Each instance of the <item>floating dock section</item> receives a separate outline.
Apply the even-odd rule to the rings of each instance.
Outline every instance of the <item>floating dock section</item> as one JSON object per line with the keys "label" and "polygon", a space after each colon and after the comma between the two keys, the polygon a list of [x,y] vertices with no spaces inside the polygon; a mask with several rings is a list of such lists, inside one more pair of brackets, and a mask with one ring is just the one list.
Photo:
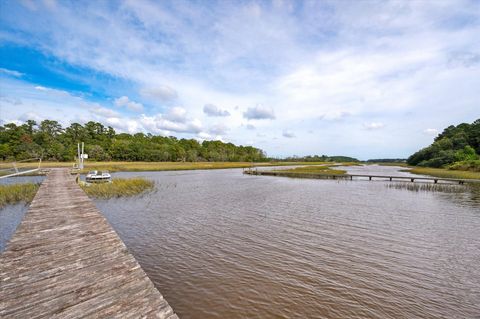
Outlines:
{"label": "floating dock section", "polygon": [[178,317],[127,249],[125,245],[93,203],[79,187],[66,169],[53,169],[42,184],[16,232],[8,244],[6,249],[0,256],[0,318],[164,318],[173,319]]}

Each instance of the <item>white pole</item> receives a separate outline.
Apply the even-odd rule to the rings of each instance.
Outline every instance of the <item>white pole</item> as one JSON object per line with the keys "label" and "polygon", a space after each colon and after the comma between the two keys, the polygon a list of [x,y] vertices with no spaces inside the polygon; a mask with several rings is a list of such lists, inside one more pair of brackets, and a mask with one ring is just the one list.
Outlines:
{"label": "white pole", "polygon": [[83,169],[84,167],[84,157],[83,159],[84,155],[84,142],[82,142],[81,155],[81,165],[80,169]]}
{"label": "white pole", "polygon": [[79,169],[81,165],[80,161],[81,163],[80,147],[80,143],[77,143],[77,155],[78,167]]}

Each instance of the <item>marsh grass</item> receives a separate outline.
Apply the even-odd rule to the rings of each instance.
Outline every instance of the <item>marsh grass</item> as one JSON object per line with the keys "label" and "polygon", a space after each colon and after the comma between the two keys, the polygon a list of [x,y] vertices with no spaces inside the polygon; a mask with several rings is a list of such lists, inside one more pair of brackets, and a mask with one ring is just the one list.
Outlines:
{"label": "marsh grass", "polygon": [[404,162],[369,162],[371,163],[367,163],[367,165],[371,165],[388,166],[395,166],[404,167],[408,167],[408,164]]}
{"label": "marsh grass", "polygon": [[410,169],[403,170],[401,171],[409,172],[415,174],[428,175],[443,178],[468,179],[480,179],[480,172],[467,171],[453,170],[436,168],[418,167],[414,167]]}
{"label": "marsh grass", "polygon": [[24,202],[28,204],[32,201],[39,187],[39,184],[31,183],[23,183],[19,184],[12,184],[0,185],[0,209],[7,205],[15,204],[20,202]]}
{"label": "marsh grass", "polygon": [[337,164],[325,164],[323,165],[314,165],[297,167],[295,168],[278,170],[277,172],[285,172],[303,174],[309,174],[338,175],[342,175],[346,173],[346,171],[345,170],[341,170],[333,169],[330,167],[340,166]]}
{"label": "marsh grass", "polygon": [[461,185],[449,184],[444,184],[422,183],[409,183],[403,182],[405,183],[389,183],[385,185],[387,188],[396,189],[405,189],[410,191],[421,192],[419,191],[428,192],[433,192],[456,193],[462,193],[466,191],[466,186]]}
{"label": "marsh grass", "polygon": [[[186,170],[209,169],[217,169],[240,168],[257,167],[280,166],[307,165],[313,165],[324,164],[324,162],[263,162],[259,163],[243,162],[123,162],[119,161],[103,162],[92,162],[86,161],[84,170],[80,173],[85,173],[91,170],[107,170],[111,172],[126,171],[165,171]],[[42,162],[41,166],[44,170],[46,168],[63,167],[72,168],[75,162]],[[38,166],[31,164],[25,164],[24,169],[36,168]],[[11,167],[11,163],[0,162],[0,167],[5,166]]]}
{"label": "marsh grass", "polygon": [[105,199],[119,197],[135,196],[152,190],[154,189],[154,182],[143,178],[131,178],[127,179],[121,178],[114,178],[111,183],[85,184],[86,183],[80,184],[81,187],[86,193],[89,197]]}

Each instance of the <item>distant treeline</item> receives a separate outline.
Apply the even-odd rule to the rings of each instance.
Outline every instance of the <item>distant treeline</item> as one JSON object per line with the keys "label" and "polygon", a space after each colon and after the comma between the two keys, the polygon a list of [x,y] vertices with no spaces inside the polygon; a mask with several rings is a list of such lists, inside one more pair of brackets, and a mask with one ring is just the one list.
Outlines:
{"label": "distant treeline", "polygon": [[360,161],[358,159],[346,156],[333,156],[321,155],[323,156],[315,155],[308,155],[310,156],[298,157],[299,156],[288,157],[282,160],[294,162],[356,162]]}
{"label": "distant treeline", "polygon": [[397,158],[391,159],[393,158],[386,158],[382,159],[370,159],[365,162],[370,163],[402,163],[406,162],[406,159]]}
{"label": "distant treeline", "polygon": [[432,167],[447,167],[470,170],[480,170],[480,119],[478,119],[471,124],[465,123],[454,126],[452,125],[448,127],[440,134],[436,137],[431,145],[416,152],[407,159],[408,165],[414,165]]}
{"label": "distant treeline", "polygon": [[224,143],[220,141],[204,141],[200,143],[194,139],[178,139],[172,136],[168,137],[139,133],[134,134],[118,133],[111,127],[107,127],[99,123],[91,121],[83,125],[74,123],[64,129],[57,121],[47,120],[37,123],[31,119],[20,125],[10,123],[0,126],[0,160],[19,160],[37,157],[41,157],[45,160],[66,161],[73,161],[77,153],[77,143],[85,141],[85,153],[89,154],[89,159],[100,161],[116,160],[125,161],[259,161],[266,161],[266,154],[261,150],[251,146],[237,146],[231,143]]}

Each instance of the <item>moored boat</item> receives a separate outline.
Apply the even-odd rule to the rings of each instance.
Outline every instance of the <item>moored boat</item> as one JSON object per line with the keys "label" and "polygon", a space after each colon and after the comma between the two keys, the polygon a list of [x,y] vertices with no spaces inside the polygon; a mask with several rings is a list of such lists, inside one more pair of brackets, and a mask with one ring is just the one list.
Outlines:
{"label": "moored boat", "polygon": [[89,183],[100,183],[111,182],[111,176],[108,171],[104,171],[100,172],[95,170],[94,171],[90,171],[86,176],[86,182]]}

